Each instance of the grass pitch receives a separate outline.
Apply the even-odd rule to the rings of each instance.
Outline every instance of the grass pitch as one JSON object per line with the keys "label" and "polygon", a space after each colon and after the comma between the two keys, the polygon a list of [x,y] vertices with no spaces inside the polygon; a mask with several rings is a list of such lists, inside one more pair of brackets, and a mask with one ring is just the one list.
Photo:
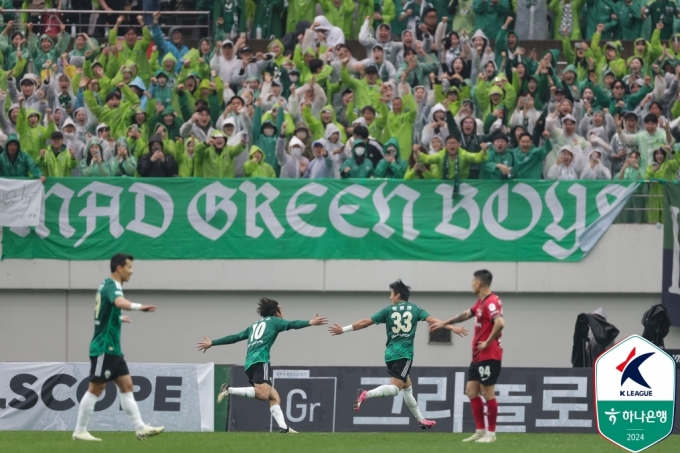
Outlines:
{"label": "grass pitch", "polygon": [[[536,453],[604,453],[626,451],[596,435],[568,434],[499,434],[495,444],[475,444],[461,443],[462,439],[469,435],[428,432],[380,434],[362,433],[312,433],[292,435],[284,435],[272,433],[166,433],[142,442],[136,440],[133,433],[109,432],[91,433],[103,439],[102,443],[92,442],[78,442],[71,440],[71,432],[0,432],[0,453],[132,453],[136,452],[193,453],[257,452],[262,453],[353,453],[358,452],[381,453],[423,453],[441,451],[471,452]],[[680,452],[680,436],[674,435],[647,450],[652,453]]]}

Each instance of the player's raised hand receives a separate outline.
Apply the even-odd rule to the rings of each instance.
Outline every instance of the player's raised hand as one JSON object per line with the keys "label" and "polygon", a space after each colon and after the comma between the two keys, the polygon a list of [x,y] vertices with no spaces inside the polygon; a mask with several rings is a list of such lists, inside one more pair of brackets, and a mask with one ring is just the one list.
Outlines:
{"label": "player's raised hand", "polygon": [[328,321],[326,317],[319,317],[317,312],[314,317],[309,321],[310,326],[316,326],[328,324]]}
{"label": "player's raised hand", "polygon": [[198,343],[198,347],[196,348],[200,351],[198,352],[203,351],[203,353],[212,346],[212,343],[210,339],[204,336],[204,341]]}
{"label": "player's raised hand", "polygon": [[333,336],[341,335],[343,332],[343,328],[337,324],[332,325],[334,326],[330,326],[329,325],[328,330],[331,334]]}
{"label": "player's raised hand", "polygon": [[464,337],[468,335],[468,330],[464,327],[449,325],[446,328],[451,331],[455,334],[461,337]]}

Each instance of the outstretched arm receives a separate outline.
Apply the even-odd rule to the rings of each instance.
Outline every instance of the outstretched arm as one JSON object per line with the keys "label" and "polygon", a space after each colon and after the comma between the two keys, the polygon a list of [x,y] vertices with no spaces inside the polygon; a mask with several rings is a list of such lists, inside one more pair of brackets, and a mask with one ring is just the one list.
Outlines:
{"label": "outstretched arm", "polygon": [[345,327],[342,327],[337,324],[335,324],[327,329],[331,334],[333,336],[341,335],[345,332],[360,330],[370,326],[374,324],[374,321],[370,318],[366,318]]}
{"label": "outstretched arm", "polygon": [[140,311],[149,312],[153,312],[156,310],[156,306],[150,305],[144,305],[136,303],[131,302],[123,297],[119,295],[114,301],[114,305],[118,308],[122,310]]}
{"label": "outstretched arm", "polygon": [[204,341],[198,343],[198,350],[204,353],[208,349],[214,345],[223,345],[236,343],[248,339],[248,328],[238,334],[232,335],[217,339],[213,341],[206,337],[204,337]]}
{"label": "outstretched arm", "polygon": [[446,328],[446,326],[452,324],[459,323],[471,318],[473,315],[472,311],[469,309],[457,315],[444,321],[436,320],[432,323],[430,323],[430,331],[437,330],[441,328]]}
{"label": "outstretched arm", "polygon": [[323,317],[319,317],[317,312],[314,317],[310,321],[305,320],[291,321],[282,321],[280,328],[279,326],[280,331],[291,330],[295,330],[300,329],[311,326],[318,326],[323,325],[328,323],[327,318]]}

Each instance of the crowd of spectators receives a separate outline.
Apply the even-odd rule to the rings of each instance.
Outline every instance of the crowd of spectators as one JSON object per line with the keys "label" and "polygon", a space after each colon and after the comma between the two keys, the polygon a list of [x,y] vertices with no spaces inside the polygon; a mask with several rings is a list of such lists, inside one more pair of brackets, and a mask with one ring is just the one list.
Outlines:
{"label": "crowd of spectators", "polygon": [[[680,166],[680,154],[673,151],[680,138],[680,34],[673,32],[680,10],[672,1],[658,0],[647,6],[623,0],[552,0],[457,0],[436,2],[377,0],[354,2],[350,0],[197,1],[194,8],[211,11],[207,36],[188,48],[189,27],[166,28],[156,0],[143,0],[141,15],[115,16],[106,12],[128,7],[127,1],[98,1],[98,16],[90,25],[73,18],[67,10],[92,7],[73,0],[58,2],[24,2],[25,10],[42,3],[45,14],[13,12],[11,0],[3,0],[0,46],[0,176],[68,177],[73,176],[348,178],[442,179],[458,184],[462,179],[641,180],[646,179],[675,180]],[[545,39],[552,35],[562,46],[539,54],[520,45],[522,40]],[[650,197],[649,222],[661,221],[660,197]],[[262,37],[268,40],[267,53],[254,51],[249,40]],[[366,51],[355,56],[345,42],[356,37]],[[631,39],[632,56],[624,60],[622,39]],[[57,25],[43,19],[56,5]],[[650,21],[653,26],[648,39],[642,37]]]}

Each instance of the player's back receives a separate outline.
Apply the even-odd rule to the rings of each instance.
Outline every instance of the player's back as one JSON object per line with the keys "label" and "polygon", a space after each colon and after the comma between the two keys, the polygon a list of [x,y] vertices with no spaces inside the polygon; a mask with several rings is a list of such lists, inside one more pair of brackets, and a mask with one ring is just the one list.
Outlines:
{"label": "player's back", "polygon": [[429,315],[426,311],[414,304],[408,301],[390,305],[374,315],[371,319],[377,324],[384,323],[386,327],[387,340],[386,344],[385,361],[391,361],[403,358],[409,359],[413,359],[413,345],[414,339],[417,329],[417,323],[426,319]]}
{"label": "player's back", "polygon": [[272,316],[262,318],[250,326],[247,330],[248,339],[246,360],[245,367],[246,369],[254,363],[264,362],[269,364],[270,358],[270,350],[276,340],[278,333],[289,329],[291,322]]}
{"label": "player's back", "polygon": [[117,355],[122,356],[120,344],[121,332],[121,311],[115,304],[116,297],[123,297],[122,287],[120,283],[108,277],[98,288],[95,298],[95,329],[93,338],[90,345],[89,356],[97,356],[103,354]]}

